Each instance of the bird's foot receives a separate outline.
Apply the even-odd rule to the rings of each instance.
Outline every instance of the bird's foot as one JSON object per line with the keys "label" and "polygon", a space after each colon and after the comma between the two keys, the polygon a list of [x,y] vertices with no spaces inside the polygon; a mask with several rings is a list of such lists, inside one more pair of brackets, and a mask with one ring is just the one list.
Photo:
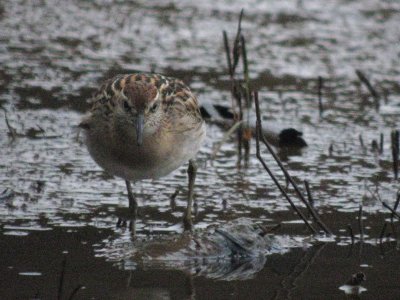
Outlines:
{"label": "bird's foot", "polygon": [[185,214],[183,218],[184,231],[192,231],[193,225],[193,223],[191,215],[189,215],[185,213]]}

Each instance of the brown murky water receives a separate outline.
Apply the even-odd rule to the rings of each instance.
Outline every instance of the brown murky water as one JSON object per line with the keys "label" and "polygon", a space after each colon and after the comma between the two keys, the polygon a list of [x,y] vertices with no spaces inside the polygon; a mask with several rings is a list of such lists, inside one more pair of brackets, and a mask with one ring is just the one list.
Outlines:
{"label": "brown murky water", "polygon": [[[21,136],[14,140],[10,139],[4,116],[0,121],[0,183],[0,263],[0,299],[56,299],[64,256],[66,262],[62,294],[66,299],[79,284],[85,287],[77,292],[74,299],[285,299],[346,298],[345,293],[339,289],[355,272],[362,271],[368,278],[362,285],[366,290],[353,298],[378,299],[400,299],[400,269],[397,234],[398,222],[388,225],[382,244],[378,239],[384,222],[390,222],[390,214],[374,194],[393,207],[399,185],[393,178],[390,131],[399,127],[400,97],[399,40],[400,4],[396,1],[290,1],[200,1],[196,4],[185,1],[97,1],[4,1],[0,3],[0,106],[7,112],[8,120]],[[253,143],[249,165],[237,168],[236,141],[228,140],[212,163],[208,159],[213,147],[224,136],[224,131],[215,125],[209,124],[207,141],[198,156],[200,165],[196,188],[197,215],[195,220],[197,233],[202,236],[211,225],[221,229],[232,224],[280,224],[271,247],[244,261],[226,261],[223,254],[214,260],[209,257],[193,257],[190,251],[180,252],[187,244],[179,244],[165,260],[147,259],[179,238],[182,228],[180,223],[185,205],[186,175],[185,166],[161,180],[140,182],[134,186],[141,208],[141,216],[137,223],[138,239],[132,240],[129,231],[115,227],[118,217],[127,214],[124,181],[108,176],[92,161],[77,135],[77,125],[87,106],[85,101],[103,79],[120,72],[154,71],[181,78],[198,94],[200,100],[230,105],[230,86],[222,40],[222,29],[233,39],[239,13],[243,6],[245,13],[242,26],[246,41],[253,87],[259,90],[263,113],[269,123],[295,127],[302,131],[309,146],[295,153],[277,150],[291,174],[299,183],[306,178],[312,187],[316,207],[322,218],[335,233],[334,237],[311,237],[257,160]],[[378,111],[374,101],[355,74],[356,69],[362,70],[382,95]],[[319,115],[316,91],[318,75],[325,78],[323,96],[325,110],[322,119]],[[357,216],[360,203],[364,211],[364,243],[358,241]],[[371,140],[378,140],[381,132],[384,136],[383,153],[371,150]],[[283,183],[285,178],[265,151],[264,158]],[[357,240],[353,247],[347,230],[348,223],[352,225]],[[179,186],[183,188],[172,207],[170,197]],[[158,245],[146,249],[149,240]],[[360,134],[365,146],[360,146]]]}

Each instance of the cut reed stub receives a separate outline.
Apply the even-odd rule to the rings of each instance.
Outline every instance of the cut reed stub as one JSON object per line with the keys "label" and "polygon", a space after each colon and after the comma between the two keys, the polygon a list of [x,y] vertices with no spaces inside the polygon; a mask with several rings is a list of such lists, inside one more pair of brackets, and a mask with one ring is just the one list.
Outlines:
{"label": "cut reed stub", "polygon": [[318,95],[319,111],[320,117],[322,117],[323,113],[322,95],[323,83],[323,78],[320,76],[318,76]]}
{"label": "cut reed stub", "polygon": [[366,87],[374,99],[375,107],[377,111],[379,109],[380,95],[372,85],[368,79],[361,70],[356,70],[355,72],[360,80]]}
{"label": "cut reed stub", "polygon": [[391,146],[392,150],[393,166],[394,177],[397,181],[398,177],[399,159],[399,130],[393,130],[391,133]]}

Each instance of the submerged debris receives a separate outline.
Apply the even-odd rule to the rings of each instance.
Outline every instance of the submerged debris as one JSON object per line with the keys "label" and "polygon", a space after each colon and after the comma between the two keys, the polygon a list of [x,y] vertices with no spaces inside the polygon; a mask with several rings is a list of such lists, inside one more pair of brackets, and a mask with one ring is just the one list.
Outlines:
{"label": "submerged debris", "polygon": [[0,194],[0,201],[3,201],[11,199],[15,196],[15,192],[11,189],[9,188],[7,188],[3,190]]}
{"label": "submerged debris", "polygon": [[242,280],[251,278],[264,267],[267,255],[278,253],[286,253],[291,248],[312,246],[306,240],[294,237],[274,235],[265,228],[246,219],[240,219],[228,224],[224,224],[217,228],[211,226],[205,230],[198,230],[191,234],[187,232],[180,234],[161,236],[150,238],[138,239],[133,242],[131,246],[127,246],[126,242],[109,241],[105,248],[96,252],[103,253],[109,258],[119,262],[119,266],[124,269],[135,269],[139,267],[157,267],[186,270],[195,275],[201,275],[210,278],[228,280]]}
{"label": "submerged debris", "polygon": [[354,274],[353,274],[349,281],[346,284],[354,286],[360,285],[363,281],[366,281],[366,275],[362,272],[361,271]]}
{"label": "submerged debris", "polygon": [[351,295],[358,295],[365,291],[367,291],[367,289],[361,286],[362,282],[366,281],[366,275],[362,272],[358,272],[354,274],[353,274],[350,279],[346,282],[347,283],[338,288],[346,293],[344,294]]}

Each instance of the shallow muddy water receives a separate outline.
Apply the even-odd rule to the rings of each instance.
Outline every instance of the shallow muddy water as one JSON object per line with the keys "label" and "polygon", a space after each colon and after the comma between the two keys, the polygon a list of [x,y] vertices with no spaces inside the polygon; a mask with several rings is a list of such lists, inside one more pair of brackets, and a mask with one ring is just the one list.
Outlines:
{"label": "shallow muddy water", "polygon": [[[390,222],[390,212],[382,206],[380,199],[393,208],[399,186],[393,175],[390,133],[399,126],[400,114],[399,24],[400,20],[400,4],[396,1],[361,0],[307,1],[200,1],[196,4],[188,1],[98,1],[4,1],[0,3],[0,105],[18,136],[13,140],[9,135],[3,112],[0,123],[0,299],[55,299],[59,291],[65,299],[80,285],[86,287],[76,292],[75,299],[312,299],[349,297],[340,288],[356,273],[362,270],[367,279],[362,285],[366,291],[352,298],[373,299],[400,299],[400,269],[397,234],[398,221]],[[199,166],[195,194],[198,209],[195,219],[195,235],[208,246],[210,228],[221,228],[236,238],[244,226],[281,224],[268,247],[249,260],[230,261],[224,248],[214,255],[215,261],[205,255],[193,256],[192,244],[180,242],[182,229],[181,220],[186,202],[186,165],[163,179],[139,182],[133,187],[140,206],[140,216],[136,224],[137,238],[133,240],[128,229],[115,227],[118,219],[127,215],[127,200],[124,180],[111,177],[99,168],[90,157],[78,133],[77,124],[88,107],[86,101],[104,79],[116,74],[137,71],[154,71],[183,79],[202,100],[230,106],[230,85],[221,31],[226,30],[232,42],[235,35],[239,13],[244,8],[242,28],[246,41],[252,87],[258,90],[266,123],[293,127],[302,131],[309,146],[298,151],[276,150],[290,173],[300,185],[305,178],[310,182],[318,213],[334,233],[334,237],[312,236],[265,172],[255,156],[255,143],[251,143],[251,154],[248,164],[238,167],[237,146],[234,138],[223,144],[215,159],[209,160],[215,146],[225,135],[224,129],[209,123],[206,142],[198,155]],[[378,109],[368,91],[357,78],[356,69],[363,71],[381,96]],[[324,77],[323,100],[324,112],[321,118],[318,109],[317,76]],[[265,149],[262,155],[283,185],[286,179]],[[363,207],[364,241],[360,243],[357,217],[360,203]],[[378,141],[383,133],[383,153],[372,150],[371,142]],[[59,284],[64,258],[66,262],[62,291]],[[347,224],[352,227],[356,240],[352,247]],[[178,187],[182,189],[172,204],[170,197]],[[388,224],[381,242],[379,236],[385,220]]]}

